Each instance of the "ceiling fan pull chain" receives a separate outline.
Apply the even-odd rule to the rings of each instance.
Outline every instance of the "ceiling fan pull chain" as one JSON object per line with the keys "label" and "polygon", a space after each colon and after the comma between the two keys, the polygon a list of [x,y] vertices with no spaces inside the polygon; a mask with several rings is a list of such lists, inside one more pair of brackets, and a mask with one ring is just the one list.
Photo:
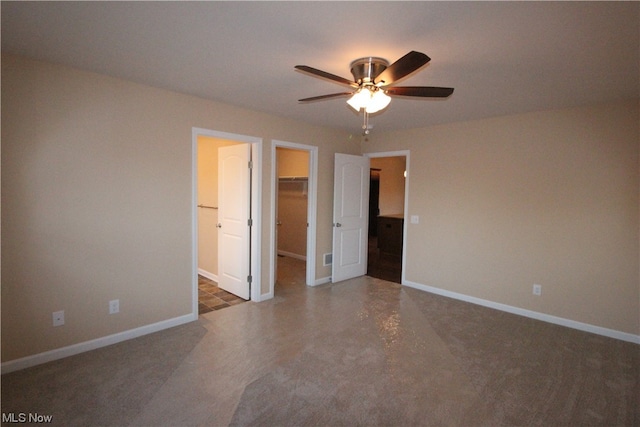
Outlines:
{"label": "ceiling fan pull chain", "polygon": [[367,135],[370,133],[369,124],[369,112],[368,114],[365,110],[363,114],[364,116],[364,120],[362,128],[363,130],[363,135]]}

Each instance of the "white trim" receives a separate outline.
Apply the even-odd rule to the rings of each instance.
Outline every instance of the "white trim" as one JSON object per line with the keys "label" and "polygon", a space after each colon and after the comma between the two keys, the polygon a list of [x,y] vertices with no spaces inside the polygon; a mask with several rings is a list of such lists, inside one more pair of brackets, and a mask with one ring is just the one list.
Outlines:
{"label": "white trim", "polygon": [[331,283],[331,276],[329,276],[315,280],[312,286],[316,286],[324,284]]}
{"label": "white trim", "polygon": [[234,141],[251,144],[251,151],[253,167],[252,175],[251,208],[254,229],[251,235],[251,274],[253,278],[251,285],[251,299],[257,302],[261,301],[261,240],[262,218],[260,214],[262,210],[262,138],[193,127],[192,132],[192,310],[196,320],[198,315],[198,290],[197,286],[198,264],[198,253],[197,242],[198,230],[197,207],[197,158],[198,136],[203,136]]}
{"label": "white trim", "polygon": [[198,269],[198,275],[200,275],[213,281],[217,283],[218,282],[218,278],[217,274],[212,273],[206,270],[199,268]]}
{"label": "white trim", "polygon": [[198,315],[190,314],[162,321],[148,325],[87,341],[56,349],[14,360],[2,363],[1,368],[1,373],[3,374],[16,371],[78,354],[132,339],[197,320]]}
{"label": "white trim", "polygon": [[257,142],[252,144],[252,162],[253,166],[252,177],[252,200],[251,207],[254,231],[251,234],[251,256],[252,262],[250,267],[253,280],[251,287],[251,299],[256,302],[264,301],[264,299],[261,293],[261,269],[262,257],[261,252],[262,230],[262,184],[263,180],[262,169],[263,156],[262,143],[262,138]]}
{"label": "white trim", "polygon": [[197,210],[198,198],[198,176],[197,171],[198,157],[198,136],[201,129],[192,128],[192,179],[191,210],[192,219],[191,230],[192,234],[191,245],[192,267],[192,315],[198,315],[198,227],[198,214]]}
{"label": "white trim", "polygon": [[279,255],[305,261],[307,260],[307,257],[303,255],[290,252],[282,250],[278,250],[277,253]]}
{"label": "white trim", "polygon": [[593,325],[547,314],[486,300],[447,290],[410,281],[403,280],[402,284],[409,287],[462,301],[526,317],[570,328],[637,344],[640,344],[640,335],[636,335]]}
{"label": "white trim", "polygon": [[377,152],[365,153],[364,155],[370,158],[402,157],[405,157],[405,168],[406,172],[404,194],[404,209],[403,232],[402,250],[401,271],[401,283],[404,283],[406,270],[406,257],[407,251],[406,244],[408,239],[406,238],[409,215],[409,199],[410,169],[410,150],[398,150],[400,151],[382,152]]}
{"label": "white trim", "polygon": [[269,262],[270,267],[269,284],[269,291],[267,297],[272,298],[274,294],[275,281],[276,243],[275,238],[276,232],[275,228],[276,208],[276,186],[278,185],[277,168],[277,147],[289,148],[308,152],[309,156],[309,174],[307,192],[308,192],[307,219],[308,226],[307,231],[306,279],[307,286],[313,286],[317,284],[315,279],[316,269],[316,248],[317,238],[316,234],[317,224],[317,191],[318,169],[318,147],[309,145],[278,140],[272,140],[271,149],[271,213],[270,230],[271,236]]}

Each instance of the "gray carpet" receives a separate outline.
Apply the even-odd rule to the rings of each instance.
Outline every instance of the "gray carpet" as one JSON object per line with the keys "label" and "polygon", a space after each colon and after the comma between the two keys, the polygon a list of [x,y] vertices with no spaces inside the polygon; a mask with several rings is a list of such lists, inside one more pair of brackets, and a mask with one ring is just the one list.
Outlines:
{"label": "gray carpet", "polygon": [[207,332],[201,324],[194,322],[161,332],[20,371],[2,375],[2,413],[53,415],[53,424],[74,426],[123,425],[123,421],[134,418],[165,383],[169,377]]}
{"label": "gray carpet", "polygon": [[514,315],[443,298],[427,298],[420,308],[429,318],[430,323],[447,344],[456,361],[483,398],[474,402],[465,421],[486,420],[502,425],[586,426],[591,425],[606,425],[640,426],[640,346]]}
{"label": "gray carpet", "polygon": [[[339,310],[340,319],[329,323],[319,323],[301,354],[293,360],[282,365],[247,386],[232,420],[232,425],[328,425],[333,426],[376,425],[460,425],[466,407],[479,396],[453,359],[446,346],[424,319],[413,303],[395,285],[391,286],[386,282],[370,282],[369,299],[355,311]],[[349,298],[349,289],[332,289],[332,298]]]}
{"label": "gray carpet", "polygon": [[198,322],[51,363],[2,376],[2,412],[34,412],[53,415],[54,425],[105,426],[259,425],[300,426],[312,425],[423,426],[640,426],[640,346],[540,322],[406,288],[390,282],[365,277],[312,289],[292,282],[277,286],[275,299],[258,304],[250,302],[203,315]]}

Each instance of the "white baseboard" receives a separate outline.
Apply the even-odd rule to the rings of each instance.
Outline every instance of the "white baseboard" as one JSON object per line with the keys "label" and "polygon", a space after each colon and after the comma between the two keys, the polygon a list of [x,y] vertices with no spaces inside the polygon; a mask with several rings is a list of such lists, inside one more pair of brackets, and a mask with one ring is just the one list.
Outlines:
{"label": "white baseboard", "polygon": [[331,283],[331,276],[327,276],[329,277],[319,278],[321,279],[316,279],[312,286],[316,286],[324,284]]}
{"label": "white baseboard", "polygon": [[182,316],[148,325],[107,336],[45,352],[6,362],[1,364],[0,369],[2,374],[16,371],[74,355],[121,342],[127,340],[135,338],[197,320],[197,313]]}
{"label": "white baseboard", "polygon": [[218,276],[215,274],[203,269],[199,268],[198,269],[198,274],[203,276],[217,283],[218,281]]}
{"label": "white baseboard", "polygon": [[551,323],[620,340],[638,344],[640,344],[640,335],[636,335],[597,326],[568,319],[542,313],[504,304],[482,299],[442,289],[405,280],[402,284],[412,288],[455,299],[510,313]]}
{"label": "white baseboard", "polygon": [[252,301],[257,303],[261,302],[274,298],[274,293],[273,291],[265,293],[261,294],[260,293],[257,299],[252,299]]}
{"label": "white baseboard", "polygon": [[297,254],[281,250],[278,250],[278,255],[280,255],[297,259],[301,260],[306,261],[307,257],[304,255]]}

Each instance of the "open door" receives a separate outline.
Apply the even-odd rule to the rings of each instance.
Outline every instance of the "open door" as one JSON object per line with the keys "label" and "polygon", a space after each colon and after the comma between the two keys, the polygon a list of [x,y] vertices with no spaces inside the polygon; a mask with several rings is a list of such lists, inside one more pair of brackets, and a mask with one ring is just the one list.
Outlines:
{"label": "open door", "polygon": [[370,162],[368,157],[335,153],[334,185],[333,248],[332,281],[336,282],[359,276],[365,275],[367,270],[368,209]]}
{"label": "open door", "polygon": [[218,185],[219,221],[217,225],[219,230],[218,237],[218,287],[247,300],[250,299],[250,185],[251,180],[250,157],[250,144],[238,144],[219,148],[218,156],[219,174]]}

